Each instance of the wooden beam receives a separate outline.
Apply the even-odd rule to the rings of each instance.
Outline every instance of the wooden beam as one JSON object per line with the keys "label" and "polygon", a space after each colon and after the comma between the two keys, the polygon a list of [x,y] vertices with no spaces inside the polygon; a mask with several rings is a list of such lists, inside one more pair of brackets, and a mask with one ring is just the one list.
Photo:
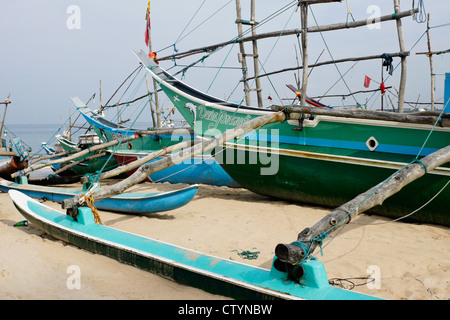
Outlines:
{"label": "wooden beam", "polygon": [[[232,139],[246,134],[251,131],[264,125],[276,122],[285,121],[287,116],[282,112],[277,112],[257,117],[210,139],[198,143],[189,148],[182,150],[160,160],[145,164],[140,167],[129,177],[111,186],[93,192],[92,195],[96,202],[121,193],[146,179],[150,174],[170,167],[194,156],[210,150]],[[73,208],[81,199],[80,195],[62,202],[62,209]]]}
{"label": "wooden beam", "polygon": [[[313,64],[309,65],[310,68],[314,67],[332,64],[337,63],[341,63],[355,61],[361,61],[368,60],[381,59],[381,55],[370,55],[372,56],[354,57],[344,58],[342,59],[330,60]],[[264,77],[269,76],[275,74],[291,71],[295,71],[301,69],[303,69],[303,65],[298,67],[287,68],[280,70],[271,72],[259,75],[259,77]],[[410,52],[406,51],[408,52],[388,53],[392,57],[398,57],[409,56]],[[250,77],[249,80],[253,79],[254,78]]]}
{"label": "wooden beam", "polygon": [[450,49],[446,49],[448,50],[439,51],[435,51],[421,52],[415,53],[418,55],[438,55],[448,53],[450,53]]}
{"label": "wooden beam", "polygon": [[[159,58],[158,61],[177,59],[184,58],[188,56],[212,51],[218,48],[239,42],[246,42],[268,38],[278,37],[282,36],[299,35],[302,33],[302,29],[291,29],[289,30],[282,30],[259,34],[258,35],[239,38],[235,38],[231,40],[224,42],[212,45],[194,49]],[[307,29],[309,33],[330,31],[353,28],[365,26],[370,23],[367,19],[353,22],[332,24],[320,26],[313,26]],[[397,20],[410,16],[418,12],[418,9],[412,9],[410,10],[383,16],[379,18],[378,22]]]}
{"label": "wooden beam", "polygon": [[305,252],[301,246],[290,244],[277,244],[275,251],[275,255],[282,261],[294,265],[298,264],[306,255],[311,254],[317,247],[319,243],[313,240],[321,236],[324,232],[328,235],[334,233],[352,220],[355,216],[383,203],[387,199],[400,191],[403,187],[425,175],[428,172],[450,161],[450,145],[421,159],[419,163],[413,162],[389,178],[356,197],[352,200],[342,205],[334,210],[310,228],[304,229],[298,236],[297,241],[309,248],[309,252]]}
{"label": "wooden beam", "polygon": [[[440,113],[436,111],[434,112],[428,111],[430,112],[405,113],[401,114],[399,113],[365,110],[357,108],[353,109],[334,109],[314,107],[306,106],[301,107],[291,107],[287,108],[289,113],[321,115],[328,116],[348,118],[363,119],[387,121],[421,124],[434,125],[437,121],[440,120],[438,125],[444,127],[450,127],[450,114],[443,114],[441,118],[439,119]],[[275,106],[271,107],[276,111],[281,110],[285,107]]]}
{"label": "wooden beam", "polygon": [[[406,85],[407,75],[407,63],[406,58],[404,55],[401,59],[401,75],[399,88],[398,101],[398,112],[403,114],[404,110],[404,101]],[[405,46],[402,27],[402,23],[401,19],[397,19],[396,21],[398,38],[400,51],[402,52],[406,51]],[[394,0],[394,9],[396,15],[400,12],[400,0]]]}

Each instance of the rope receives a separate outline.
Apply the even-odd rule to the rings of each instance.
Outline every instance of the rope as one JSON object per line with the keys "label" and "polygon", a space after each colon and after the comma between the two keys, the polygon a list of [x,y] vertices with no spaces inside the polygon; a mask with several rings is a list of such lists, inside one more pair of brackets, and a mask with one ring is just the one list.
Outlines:
{"label": "rope", "polygon": [[[427,16],[423,0],[418,0],[417,8],[419,11],[418,13],[414,13],[413,16],[413,20],[414,20],[419,23],[423,23],[427,21]],[[413,0],[412,3],[412,7],[414,10],[414,5],[415,1]]]}
{"label": "rope", "polygon": [[92,195],[93,194],[87,195],[88,194],[83,194],[82,197],[86,203],[90,208],[93,214],[95,223],[103,225],[101,224],[103,224],[101,220],[100,216],[95,206],[94,205],[94,199]]}
{"label": "rope", "polygon": [[[326,48],[330,56],[333,61],[335,60],[331,52],[323,35],[322,31],[319,31],[320,34]],[[334,65],[346,87],[348,90],[350,94],[351,92],[351,91],[348,85],[340,71],[338,66],[336,65],[338,64],[334,64]],[[316,24],[316,25],[319,29],[320,30],[318,23],[312,10],[312,8],[310,8],[311,13]],[[359,104],[355,97],[353,95],[352,97],[355,101],[355,102],[358,106]]]}

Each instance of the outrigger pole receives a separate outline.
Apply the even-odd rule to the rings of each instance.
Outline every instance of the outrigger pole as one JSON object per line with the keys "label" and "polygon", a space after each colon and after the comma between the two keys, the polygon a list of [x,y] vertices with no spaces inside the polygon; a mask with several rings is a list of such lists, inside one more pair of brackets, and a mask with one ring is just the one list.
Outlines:
{"label": "outrigger pole", "polygon": [[349,223],[355,216],[383,203],[383,201],[398,192],[406,185],[423,176],[428,172],[450,161],[450,145],[419,160],[415,160],[403,168],[387,179],[334,210],[310,228],[306,228],[299,233],[297,240],[289,244],[278,244],[275,250],[275,254],[284,266],[294,277],[302,272],[298,270],[301,263],[311,255],[318,246],[321,246],[323,240],[331,234],[341,229],[344,225]]}

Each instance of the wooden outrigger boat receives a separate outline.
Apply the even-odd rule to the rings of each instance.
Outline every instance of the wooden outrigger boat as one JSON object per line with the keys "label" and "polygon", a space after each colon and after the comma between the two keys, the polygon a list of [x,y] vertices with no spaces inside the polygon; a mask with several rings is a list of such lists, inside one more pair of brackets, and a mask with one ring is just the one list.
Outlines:
{"label": "wooden outrigger boat", "polygon": [[314,259],[310,259],[302,264],[303,275],[298,280],[290,280],[285,272],[276,269],[276,261],[271,270],[262,269],[234,261],[212,256],[156,240],[133,234],[95,223],[93,218],[92,211],[88,208],[81,208],[76,221],[71,217],[45,205],[15,190],[10,190],[9,194],[15,206],[28,221],[45,232],[56,238],[92,252],[104,255],[124,263],[129,264],[173,280],[179,283],[199,288],[212,293],[240,299],[296,299],[335,300],[348,299],[352,300],[363,299],[377,299],[371,296],[341,289],[329,285],[325,270],[322,263]]}
{"label": "wooden outrigger boat", "polygon": [[[380,59],[399,57],[401,61],[401,75],[398,98],[398,113],[328,108],[307,96],[308,62],[307,37],[309,33],[353,28],[367,26],[367,20],[318,26],[308,26],[308,7],[316,4],[337,2],[330,0],[300,1],[291,5],[301,13],[301,28],[257,34],[253,5],[251,21],[246,23],[252,31],[251,36],[245,36],[240,30],[238,36],[230,41],[183,52],[177,52],[170,56],[153,59],[145,51],[135,52],[138,58],[197,135],[208,138],[255,118],[283,110],[289,118],[285,121],[267,124],[257,128],[246,137],[225,143],[213,153],[226,172],[243,187],[259,194],[291,201],[329,207],[338,207],[401,169],[412,161],[416,161],[448,145],[450,140],[450,118],[448,100],[442,111],[404,113],[404,97],[406,78],[406,58],[410,53],[406,50],[403,39],[401,19],[417,13],[418,9],[400,12],[400,0],[395,0],[393,14],[380,17],[380,22],[395,20],[401,52],[327,61],[315,65],[322,65],[353,61]],[[255,77],[249,77],[242,58],[246,99],[250,93],[248,79],[254,80],[258,97],[258,107],[247,104],[230,102],[204,93],[186,84],[164,70],[160,63],[197,54],[204,56],[196,62],[202,62],[218,48],[239,43],[243,57],[243,42],[252,42],[254,47]],[[256,51],[256,39],[294,35],[301,36],[302,67],[280,70],[302,70],[301,89],[289,86],[298,96],[298,105],[282,106],[275,110],[265,109],[261,103],[258,80],[266,75],[258,74],[258,55]],[[408,216],[408,220],[450,226],[450,212],[447,207],[450,202],[450,188],[446,187],[450,178],[450,163],[436,168],[381,204],[371,209],[370,213],[397,219]],[[188,68],[195,66],[196,61],[179,71],[184,75]],[[243,20],[238,16],[236,23],[242,28]],[[236,0],[238,15],[241,5]]]}
{"label": "wooden outrigger boat", "polygon": [[[150,152],[168,147],[180,141],[194,140],[195,136],[191,130],[186,128],[163,128],[147,131],[124,127],[113,123],[89,109],[78,97],[72,99],[78,110],[104,143],[124,137],[131,137],[135,136],[137,138],[110,149],[110,151],[118,165],[128,164],[139,159]],[[191,184],[198,183],[217,186],[240,187],[222,168],[214,159],[210,154],[202,154],[187,160],[181,163],[161,171],[153,173],[149,178],[153,181],[157,182],[186,183]],[[126,174],[131,174],[135,171],[130,171]]]}
{"label": "wooden outrigger boat", "polygon": [[[193,199],[197,192],[199,185],[193,185],[187,187],[172,191],[157,193],[122,193],[95,203],[96,208],[103,210],[128,214],[135,214],[142,215],[172,210],[184,206]],[[44,199],[60,203],[67,199],[84,194],[88,190],[79,190],[55,187],[47,187],[28,184],[20,184],[2,179],[0,179],[0,191],[7,192],[11,190],[15,190],[35,199]]]}

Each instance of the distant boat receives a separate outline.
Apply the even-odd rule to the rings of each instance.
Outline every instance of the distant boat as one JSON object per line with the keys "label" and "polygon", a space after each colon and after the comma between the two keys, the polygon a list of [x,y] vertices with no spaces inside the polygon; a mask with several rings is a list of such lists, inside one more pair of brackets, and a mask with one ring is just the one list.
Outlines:
{"label": "distant boat", "polygon": [[[103,116],[96,114],[77,98],[72,98],[77,108],[86,120],[92,127],[104,143],[121,137],[130,136],[137,136],[138,138],[110,149],[118,164],[127,164],[150,152],[162,149],[179,142],[179,139],[190,140],[195,138],[190,129],[184,128],[166,128],[153,130],[151,135],[140,135],[141,130],[123,127],[106,120]],[[240,187],[222,168],[209,153],[198,156],[171,167],[149,175],[151,180],[157,182],[184,183],[192,184],[197,183],[217,186]]]}
{"label": "distant boat", "polygon": [[[187,187],[172,191],[157,193],[123,193],[101,201],[95,202],[95,207],[102,210],[117,212],[127,214],[137,214],[142,215],[152,213],[162,212],[175,209],[185,205],[191,201],[197,192],[199,185],[193,185]],[[3,193],[12,190],[16,190],[36,199],[44,199],[60,203],[64,200],[85,193],[86,191],[54,187],[47,187],[28,184],[18,184],[0,178],[0,189]]]}
{"label": "distant boat", "polygon": [[[96,152],[91,152],[84,156],[70,162],[62,164],[55,168],[56,170],[64,168],[64,166],[69,165],[74,162],[86,159],[86,161],[83,161],[73,166],[68,169],[68,174],[82,175],[92,173],[103,170],[110,170],[116,168],[118,165],[114,158],[109,153],[101,155],[98,157],[94,156],[102,152],[98,151]],[[80,135],[78,138],[78,143],[75,143],[66,137],[62,136],[56,136],[57,141],[63,150],[70,153],[73,152],[87,149],[91,147],[102,143],[97,134],[93,133]]]}
{"label": "distant boat", "polygon": [[5,108],[2,120],[0,126],[0,158],[0,178],[11,180],[11,174],[15,173],[22,170],[28,166],[29,157],[31,150],[31,148],[26,147],[22,140],[18,137],[12,137],[9,141],[9,145],[7,145],[6,139],[3,138],[3,131],[6,118],[7,107],[12,102],[9,100],[10,96],[8,94],[8,98],[1,102],[0,101],[0,105],[3,104]]}

